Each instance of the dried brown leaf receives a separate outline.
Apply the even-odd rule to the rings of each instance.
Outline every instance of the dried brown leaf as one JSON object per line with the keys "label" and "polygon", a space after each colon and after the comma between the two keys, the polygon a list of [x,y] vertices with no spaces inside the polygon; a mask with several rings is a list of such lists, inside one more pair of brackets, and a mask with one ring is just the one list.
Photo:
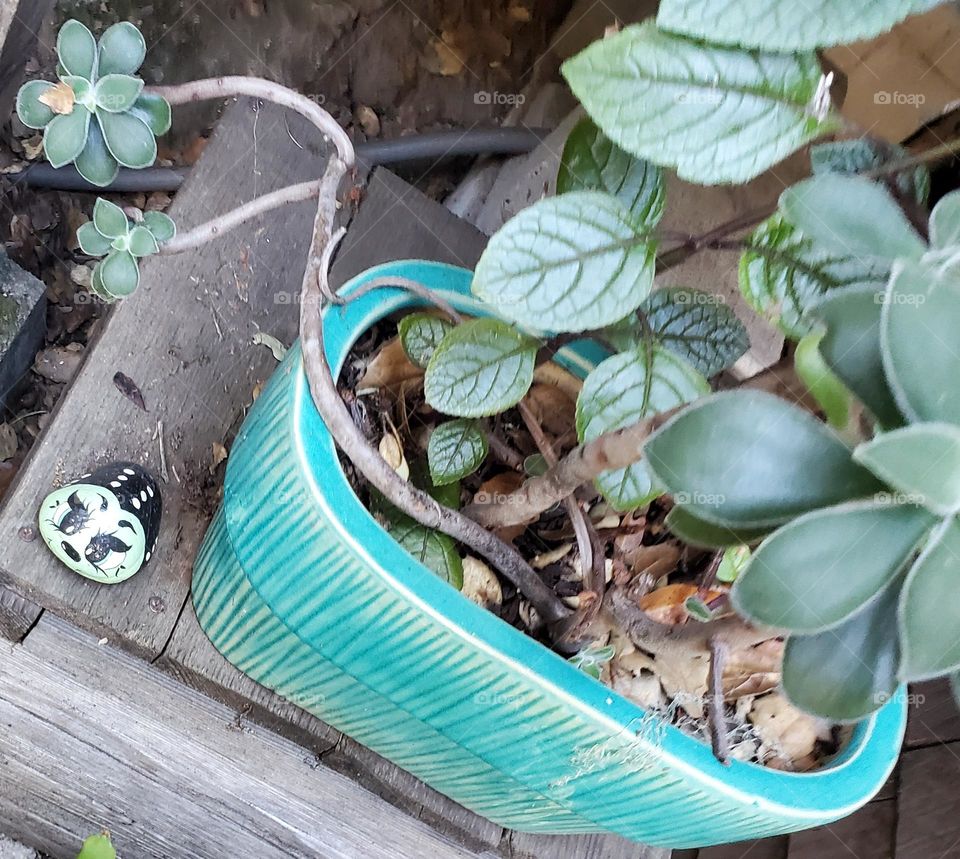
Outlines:
{"label": "dried brown leaf", "polygon": [[67,84],[61,81],[48,89],[38,97],[38,101],[50,108],[53,113],[63,115],[72,113],[75,103],[75,95],[73,89]]}

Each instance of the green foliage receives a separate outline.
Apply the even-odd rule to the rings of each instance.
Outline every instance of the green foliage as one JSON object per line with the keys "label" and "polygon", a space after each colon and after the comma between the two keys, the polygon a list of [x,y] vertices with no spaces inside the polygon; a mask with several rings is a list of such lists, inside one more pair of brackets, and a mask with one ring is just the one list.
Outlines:
{"label": "green foliage", "polygon": [[477,319],[460,325],[448,332],[434,350],[426,369],[424,386],[426,401],[439,412],[460,417],[478,417],[496,414],[515,404],[524,396],[531,385],[538,342],[501,321],[492,319]]}
{"label": "green foliage", "polygon": [[819,350],[819,345],[824,335],[824,331],[814,331],[802,338],[797,345],[794,356],[794,367],[796,374],[816,401],[830,425],[839,430],[845,429],[849,421],[851,396],[844,384],[831,369],[823,358]]}
{"label": "green foliage", "polygon": [[113,846],[108,832],[102,833],[90,836],[85,840],[79,853],[75,859],[116,859],[117,855],[115,848]]}
{"label": "green foliage", "polygon": [[388,529],[391,535],[408,553],[442,579],[460,591],[463,585],[463,566],[454,541],[447,535],[423,526],[408,517],[395,511],[388,524]]}
{"label": "green foliage", "polygon": [[402,318],[398,324],[398,332],[403,349],[409,359],[419,366],[425,368],[437,346],[443,338],[453,327],[452,323],[433,314],[423,313],[414,313]]}
{"label": "green foliage", "polygon": [[810,332],[812,325],[810,312],[822,298],[833,291],[855,287],[872,287],[876,290],[882,290],[889,274],[889,261],[856,256],[848,250],[839,252],[828,251],[803,234],[777,213],[761,224],[748,239],[748,248],[741,257],[739,269],[740,290],[750,305],[761,315],[769,319],[788,337],[798,339]]}
{"label": "green foliage", "polygon": [[791,0],[770,0],[760,3],[747,0],[720,3],[715,0],[662,0],[656,22],[664,29],[720,43],[777,51],[792,51],[824,47],[870,38],[885,31],[911,14],[927,11],[945,0],[820,0],[813,4],[796,3]]}
{"label": "green foliage", "polygon": [[632,214],[615,198],[596,191],[576,191],[540,201],[512,218],[491,240],[477,265],[471,291],[504,318],[537,331],[568,332],[586,331],[613,323],[640,305],[651,289],[654,275],[654,243],[637,235]]}
{"label": "green foliage", "polygon": [[487,456],[488,446],[486,435],[474,420],[460,419],[443,423],[436,427],[430,435],[427,451],[431,478],[434,485],[441,486],[454,482],[474,472],[483,462]]}
{"label": "green foliage", "polygon": [[591,646],[583,649],[567,660],[574,666],[595,679],[599,679],[602,673],[603,668],[614,656],[616,652],[615,648],[609,644],[605,646]]}
{"label": "green foliage", "polygon": [[751,552],[748,546],[740,544],[731,546],[724,551],[721,561],[716,573],[717,580],[726,584],[731,584],[737,580],[751,559]]}
{"label": "green foliage", "polygon": [[580,121],[569,134],[562,153],[557,179],[557,194],[581,190],[593,190],[605,192],[618,200],[630,214],[636,229],[640,231],[652,229],[661,219],[665,204],[665,191],[662,171],[655,165],[626,153],[608,139],[590,119],[586,118]]}
{"label": "green foliage", "polygon": [[[44,150],[51,165],[58,168],[73,163],[86,180],[102,188],[114,180],[120,165],[135,168],[144,168],[154,163],[157,151],[155,136],[164,134],[170,127],[170,107],[161,97],[142,93],[143,81],[135,75],[145,58],[146,45],[138,29],[128,22],[117,23],[104,32],[98,44],[91,32],[77,20],[69,20],[60,29],[57,42],[60,86],[68,88],[65,93],[55,91],[56,84],[31,80],[20,89],[17,99],[17,113],[23,123],[31,128],[44,130]],[[55,94],[57,107],[53,108],[47,103]]]}
{"label": "green foliage", "polygon": [[820,66],[814,53],[760,53],[704,43],[665,32],[649,22],[631,27],[595,43],[563,64],[562,71],[574,92],[603,133],[625,151],[659,165],[675,169],[681,178],[704,184],[748,181],[813,139],[833,128],[835,124],[824,108],[826,99]]}
{"label": "green foliage", "polygon": [[92,291],[108,302],[133,294],[139,284],[139,258],[159,252],[159,242],[168,240],[175,235],[175,225],[169,217],[159,212],[145,212],[140,223],[133,223],[121,208],[101,197],[95,203],[93,220],[84,224],[78,229],[77,236],[81,251],[90,256],[105,257],[94,269],[91,281]]}
{"label": "green foliage", "polygon": [[[709,387],[705,379],[681,359],[664,349],[640,347],[611,357],[599,364],[588,376],[579,395],[576,414],[577,430],[580,441],[590,441],[604,433],[624,427],[647,417],[691,401],[709,392]],[[597,487],[614,509],[627,510],[642,506],[663,492],[652,480],[645,463],[641,461],[627,468],[604,472],[597,478]]]}
{"label": "green foliage", "polygon": [[[814,174],[833,173],[851,176],[880,168],[910,158],[910,152],[903,147],[867,138],[853,139],[823,143],[811,147],[810,154],[811,167]],[[899,173],[892,177],[899,193],[912,198],[918,203],[925,204],[929,195],[930,183],[930,173],[926,165],[921,164]]]}

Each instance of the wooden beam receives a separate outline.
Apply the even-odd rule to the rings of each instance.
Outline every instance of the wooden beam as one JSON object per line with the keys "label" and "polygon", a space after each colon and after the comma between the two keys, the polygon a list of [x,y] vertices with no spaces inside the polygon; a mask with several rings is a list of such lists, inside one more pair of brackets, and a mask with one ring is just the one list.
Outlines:
{"label": "wooden beam", "polygon": [[950,859],[960,855],[960,741],[907,751],[901,759],[899,809],[896,837],[896,856],[901,859]]}
{"label": "wooden beam", "polygon": [[74,855],[84,835],[108,827],[121,855],[146,859],[175,856],[211,859],[310,857],[442,859],[475,856],[341,775],[317,764],[302,748],[252,724],[236,724],[233,711],[177,683],[155,667],[110,647],[46,614],[20,647],[0,648],[0,755],[3,777],[0,781],[0,831],[52,855]]}

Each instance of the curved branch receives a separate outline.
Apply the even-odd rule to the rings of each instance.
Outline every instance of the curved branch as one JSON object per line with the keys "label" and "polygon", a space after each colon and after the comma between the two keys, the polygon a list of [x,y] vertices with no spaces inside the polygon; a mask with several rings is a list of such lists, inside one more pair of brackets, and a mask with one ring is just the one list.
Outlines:
{"label": "curved branch", "polygon": [[336,192],[347,167],[339,158],[331,157],[321,184],[313,239],[302,286],[300,321],[300,341],[304,368],[313,400],[335,442],[364,477],[402,511],[426,527],[438,529],[471,548],[492,563],[528,598],[547,623],[552,626],[567,616],[570,612],[516,550],[476,523],[456,511],[445,507],[401,478],[369,443],[352,418],[338,391],[325,355],[321,309],[326,288],[328,255],[336,209]]}
{"label": "curved branch", "polygon": [[284,86],[261,78],[241,76],[226,76],[188,82],[184,84],[146,87],[144,92],[161,96],[171,105],[186,104],[199,101],[244,95],[263,99],[298,112],[319,129],[335,146],[340,159],[347,168],[353,167],[355,162],[354,148],[345,131],[327,111],[305,96]]}
{"label": "curved branch", "polygon": [[308,200],[317,197],[321,182],[315,180],[286,187],[262,196],[242,205],[223,215],[206,222],[165,242],[160,245],[160,253],[166,255],[179,253],[197,248],[260,215],[286,204]]}
{"label": "curved branch", "polygon": [[641,459],[644,446],[650,435],[678,411],[679,407],[648,418],[621,429],[609,432],[579,446],[540,476],[530,478],[513,493],[489,502],[471,504],[464,508],[463,513],[487,528],[505,527],[527,521],[548,509],[576,490],[582,484],[592,480],[604,471],[629,467]]}

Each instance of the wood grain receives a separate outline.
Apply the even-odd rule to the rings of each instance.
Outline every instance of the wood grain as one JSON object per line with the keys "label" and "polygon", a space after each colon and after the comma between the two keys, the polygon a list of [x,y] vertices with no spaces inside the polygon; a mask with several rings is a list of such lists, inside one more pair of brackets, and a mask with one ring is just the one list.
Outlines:
{"label": "wood grain", "polygon": [[773,838],[740,842],[701,849],[697,854],[697,859],[787,859],[788,840],[786,836]]}
{"label": "wood grain", "polygon": [[960,743],[956,742],[907,751],[901,760],[899,810],[896,834],[896,856],[900,859],[957,859],[960,855],[960,762]]}
{"label": "wood grain", "polygon": [[[851,816],[829,825],[791,835],[787,859],[873,859],[893,859],[894,839],[897,815],[896,803],[892,800],[869,803]],[[902,857],[928,856],[921,853],[903,853]]]}
{"label": "wood grain", "polygon": [[593,834],[564,836],[544,835],[513,832],[510,836],[511,859],[670,859],[670,849],[644,846],[613,835]]}
{"label": "wood grain", "polygon": [[908,749],[935,744],[954,742],[960,740],[960,709],[946,678],[911,685],[911,692],[907,733],[905,744]]}
{"label": "wood grain", "polygon": [[0,783],[0,830],[54,856],[74,856],[83,836],[107,826],[121,855],[146,859],[189,856],[204,859],[295,857],[365,857],[426,859],[472,855],[339,774],[315,765],[302,748],[254,725],[236,726],[231,710],[177,683],[162,672],[46,614],[21,647],[0,648],[0,723],[0,756],[4,776]]}
{"label": "wood grain", "polygon": [[[280,210],[214,242],[200,253],[151,258],[144,263],[140,290],[113,310],[100,336],[9,494],[0,517],[0,537],[5,547],[0,566],[0,584],[76,623],[152,660],[168,640],[188,592],[192,561],[204,529],[210,503],[206,496],[221,480],[209,473],[214,443],[223,443],[251,397],[254,386],[267,377],[275,362],[269,350],[251,342],[260,329],[290,343],[296,330],[297,304],[283,301],[283,292],[299,288],[312,208],[310,202]],[[161,535],[151,564],[128,581],[107,588],[81,578],[60,565],[39,539],[28,544],[15,538],[20,525],[33,519],[40,502],[53,484],[63,483],[96,465],[120,458],[136,461],[158,474],[160,468],[158,421],[162,421],[169,482],[161,483],[164,513]],[[172,214],[184,229],[270,189],[318,175],[322,165],[316,151],[298,149],[287,130],[281,111],[243,101],[229,108],[206,152],[176,200]],[[111,379],[120,370],[141,389],[149,411],[143,412],[118,392]],[[315,136],[292,115],[288,125],[298,140],[311,141]]]}
{"label": "wood grain", "polygon": [[42,611],[38,606],[6,588],[0,587],[0,637],[18,643],[27,633],[39,617]]}

